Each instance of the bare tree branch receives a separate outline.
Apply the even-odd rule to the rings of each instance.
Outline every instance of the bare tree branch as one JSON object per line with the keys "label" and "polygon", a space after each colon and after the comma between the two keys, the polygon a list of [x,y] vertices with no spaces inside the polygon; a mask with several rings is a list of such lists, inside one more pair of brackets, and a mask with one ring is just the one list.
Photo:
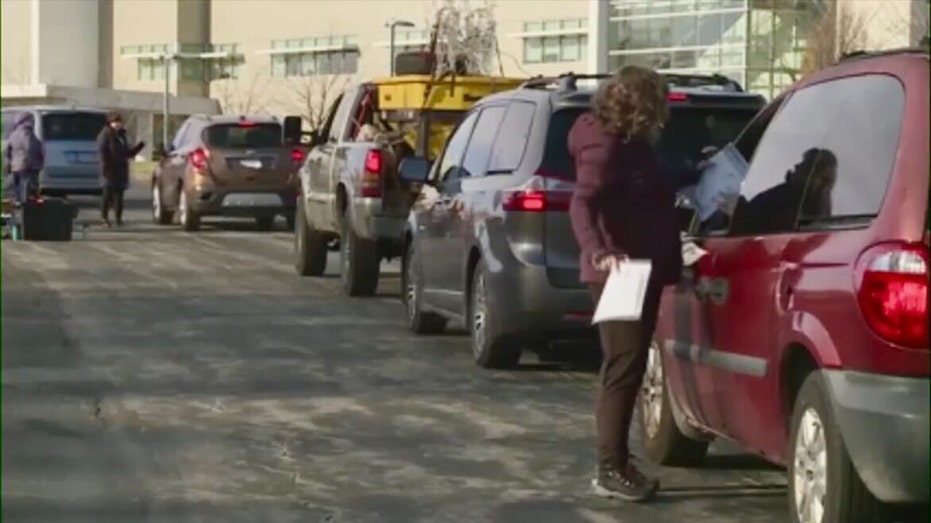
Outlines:
{"label": "bare tree branch", "polygon": [[246,115],[264,112],[266,108],[265,94],[267,94],[268,80],[264,75],[256,73],[247,84],[243,85],[232,79],[222,79],[216,81],[217,87],[216,97],[224,114],[235,114]]}
{"label": "bare tree branch", "polygon": [[835,63],[837,59],[845,54],[864,49],[868,41],[867,34],[867,24],[863,17],[850,9],[838,4],[837,0],[830,0],[810,30],[807,39],[807,48],[802,63],[802,71],[805,75],[818,71]]}
{"label": "bare tree branch", "polygon": [[292,101],[290,109],[295,115],[299,115],[306,122],[310,129],[317,130],[324,125],[328,109],[338,96],[344,92],[349,85],[350,77],[340,74],[320,75],[292,78],[288,79],[287,86],[292,95]]}

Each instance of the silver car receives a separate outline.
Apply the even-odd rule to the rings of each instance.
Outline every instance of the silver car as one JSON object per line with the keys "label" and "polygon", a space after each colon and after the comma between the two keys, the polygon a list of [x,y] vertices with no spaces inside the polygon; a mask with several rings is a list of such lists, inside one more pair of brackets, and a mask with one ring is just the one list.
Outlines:
{"label": "silver car", "polygon": [[100,194],[101,190],[99,180],[99,162],[96,150],[96,136],[106,124],[106,109],[50,106],[21,106],[2,108],[2,132],[4,147],[17,115],[28,112],[33,114],[36,124],[35,132],[44,145],[45,155],[45,167],[40,174],[40,188],[44,194]]}
{"label": "silver car", "polygon": [[[467,113],[447,142],[444,152],[433,165],[421,158],[405,159],[400,168],[403,181],[426,184],[411,212],[403,243],[402,284],[409,328],[417,333],[438,332],[451,320],[465,325],[471,334],[474,359],[480,367],[497,368],[516,366],[523,349],[546,349],[555,340],[593,337],[590,325],[593,306],[589,291],[579,280],[579,248],[574,238],[567,211],[575,182],[575,168],[567,149],[567,135],[577,117],[591,108],[592,89],[576,88],[577,75],[534,79],[519,88],[484,98]],[[734,139],[765,104],[763,97],[744,92],[735,82],[720,76],[667,76],[671,114],[657,151],[672,172],[699,159],[705,146],[721,146]]]}

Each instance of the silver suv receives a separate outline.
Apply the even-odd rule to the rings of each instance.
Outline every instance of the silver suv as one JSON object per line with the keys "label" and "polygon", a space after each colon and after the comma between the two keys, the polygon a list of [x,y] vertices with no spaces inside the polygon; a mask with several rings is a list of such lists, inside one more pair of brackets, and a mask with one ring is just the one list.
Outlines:
{"label": "silver suv", "polygon": [[[418,334],[442,331],[450,320],[464,324],[471,333],[474,358],[481,367],[498,368],[516,366],[523,349],[548,349],[550,343],[564,339],[584,339],[594,335],[590,325],[593,306],[588,289],[579,282],[579,248],[572,233],[568,210],[575,179],[574,164],[567,150],[567,134],[578,116],[590,109],[593,89],[578,88],[577,80],[603,78],[567,75],[530,80],[519,88],[484,98],[467,114],[447,142],[444,152],[433,165],[419,157],[403,161],[400,176],[408,183],[427,183],[410,214],[403,244],[403,294],[409,328]],[[671,117],[657,150],[671,171],[699,159],[703,146],[720,146],[735,138],[766,103],[761,96],[745,93],[736,82],[720,76],[669,76]]]}

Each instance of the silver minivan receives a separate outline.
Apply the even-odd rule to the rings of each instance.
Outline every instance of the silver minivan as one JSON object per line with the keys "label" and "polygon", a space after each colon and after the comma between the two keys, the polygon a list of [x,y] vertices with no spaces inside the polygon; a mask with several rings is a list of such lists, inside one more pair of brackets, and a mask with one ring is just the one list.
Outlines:
{"label": "silver minivan", "polygon": [[45,153],[45,167],[40,174],[40,186],[43,193],[52,194],[100,194],[101,190],[99,180],[99,162],[96,150],[96,136],[105,125],[107,111],[103,109],[47,105],[49,106],[23,106],[7,107],[2,109],[2,137],[4,146],[13,127],[13,123],[19,114],[29,112],[33,114],[36,124],[35,132],[44,145]]}

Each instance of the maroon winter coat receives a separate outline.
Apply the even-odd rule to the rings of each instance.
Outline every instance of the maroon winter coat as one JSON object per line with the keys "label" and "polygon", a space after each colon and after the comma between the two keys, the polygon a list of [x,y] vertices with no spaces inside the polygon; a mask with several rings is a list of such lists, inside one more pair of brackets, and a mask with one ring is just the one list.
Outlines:
{"label": "maroon winter coat", "polygon": [[577,181],[571,203],[570,214],[574,234],[581,248],[581,281],[588,283],[603,282],[608,274],[594,269],[592,262],[594,255],[625,254],[634,259],[650,259],[653,265],[652,279],[662,285],[676,283],[681,276],[682,266],[681,245],[675,208],[677,180],[663,171],[653,146],[649,143],[632,141],[628,143],[601,123],[592,113],[579,116],[568,136],[568,148],[575,161]]}

